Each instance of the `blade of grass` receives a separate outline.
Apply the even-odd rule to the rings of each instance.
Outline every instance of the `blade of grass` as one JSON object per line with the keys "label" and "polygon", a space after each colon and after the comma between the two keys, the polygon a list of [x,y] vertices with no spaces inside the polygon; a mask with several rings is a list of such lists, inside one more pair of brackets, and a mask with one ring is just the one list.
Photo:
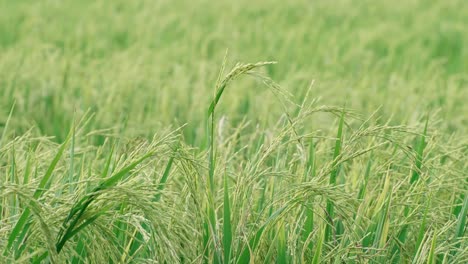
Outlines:
{"label": "blade of grass", "polygon": [[426,231],[427,216],[432,197],[428,197],[430,198],[427,200],[423,215],[421,223],[415,248],[419,248],[421,245],[421,244],[423,241]]}
{"label": "blade of grass", "polygon": [[465,197],[462,209],[458,217],[458,218],[455,235],[456,238],[460,238],[463,237],[465,231],[466,225],[466,221],[468,210],[468,197]]}
{"label": "blade of grass", "polygon": [[422,167],[423,161],[423,155],[426,144],[427,131],[429,119],[429,116],[427,116],[423,133],[416,147],[416,162],[415,167],[417,167],[413,170],[412,175],[410,182],[412,184],[417,181],[420,177],[420,172]]}
{"label": "blade of grass", "polygon": [[230,258],[232,241],[232,236],[231,215],[230,202],[227,176],[225,173],[224,182],[224,202],[223,231],[223,235],[224,257],[224,263],[228,263],[230,262]]}
{"label": "blade of grass", "polygon": [[[427,136],[427,131],[429,119],[429,114],[427,116],[423,133],[420,138],[417,144],[416,149],[416,162],[415,167],[412,171],[410,181],[411,185],[415,184],[420,178],[420,172],[422,167],[423,161],[423,156],[424,150],[426,145],[425,140]],[[397,237],[400,244],[404,246],[408,231],[408,226],[406,223],[402,228]],[[399,259],[399,255],[400,247],[397,245],[395,245],[392,250],[392,255],[398,255],[394,259],[394,263],[398,263]],[[407,218],[409,214],[410,210],[409,206],[406,204],[404,211],[404,217]]]}
{"label": "blade of grass", "polygon": [[468,196],[465,196],[464,202],[462,208],[460,212],[457,220],[457,224],[455,230],[454,238],[455,244],[453,250],[452,250],[449,258],[453,258],[457,253],[457,249],[458,251],[462,242],[461,240],[463,239],[466,228],[466,220],[468,212]]}
{"label": "blade of grass", "polygon": [[[337,176],[339,171],[338,160],[338,156],[340,155],[341,151],[343,136],[344,115],[345,113],[344,108],[339,121],[339,125],[335,145],[333,157],[332,170],[330,176],[329,185],[335,185]],[[332,239],[332,235],[333,225],[332,221],[334,217],[334,206],[332,202],[328,199],[326,210],[328,216],[327,216],[330,221],[325,230],[325,238],[324,242],[326,243]]]}
{"label": "blade of grass", "polygon": [[261,225],[255,233],[255,234],[249,241],[249,245],[244,247],[243,252],[242,250],[241,256],[237,262],[238,264],[249,263],[251,259],[251,252],[255,251],[259,243],[261,237],[267,226],[279,216],[279,215],[287,208],[283,207],[270,214],[269,218]]}
{"label": "blade of grass", "polygon": [[5,140],[7,131],[9,126],[10,121],[12,117],[13,112],[16,104],[16,102],[13,102],[13,104],[11,108],[7,119],[4,126],[0,140],[0,149],[3,145],[3,141]]}
{"label": "blade of grass", "polygon": [[77,256],[74,256],[71,262],[73,264],[77,264],[82,263],[85,258],[86,252],[86,248],[82,238],[78,242],[76,249]]}
{"label": "blade of grass", "polygon": [[[302,232],[302,242],[305,244],[309,236],[313,231],[314,225],[313,221],[314,217],[314,213],[312,207],[314,201],[309,201],[304,207],[305,216],[306,220],[304,222],[304,226]],[[313,140],[312,139],[309,146],[309,150],[305,173],[304,176],[304,182],[306,182],[309,174],[311,178],[315,177],[316,173],[315,148]],[[313,246],[313,242],[309,242],[308,246],[312,251]]]}
{"label": "blade of grass", "polygon": [[259,228],[256,233],[249,241],[247,247],[246,245],[240,256],[237,262],[239,264],[245,263],[249,263],[251,259],[251,254],[256,248],[260,240],[260,238],[263,233],[265,229],[265,226],[263,226]]}
{"label": "blade of grass", "polygon": [[159,201],[160,197],[161,197],[161,193],[164,188],[168,178],[174,161],[174,157],[172,155],[169,159],[169,160],[163,173],[163,175],[158,185],[157,191],[158,189],[158,191],[154,198],[154,201]]}
{"label": "blade of grass", "polygon": [[358,194],[358,198],[359,200],[363,200],[365,195],[368,182],[369,176],[371,171],[372,161],[372,153],[371,156],[368,161],[367,164],[364,176],[363,182],[361,186]]}
{"label": "blade of grass", "polygon": [[114,152],[115,144],[112,144],[110,151],[103,170],[101,174],[101,178],[106,178],[108,173],[109,173],[109,170],[112,159]]}
{"label": "blade of grass", "polygon": [[209,228],[209,223],[208,221],[204,221],[203,224],[203,257],[204,255],[203,263],[209,263],[210,255],[210,250],[209,252],[210,247],[209,242],[210,233]]}
{"label": "blade of grass", "polygon": [[[312,202],[309,202],[307,206],[305,208],[305,215],[306,219],[304,223],[302,238],[303,243],[305,243],[307,240],[309,236],[313,231],[314,227],[314,212],[312,208],[309,207],[312,206]],[[309,249],[313,250],[313,244],[314,243],[310,242],[308,244]]]}
{"label": "blade of grass", "polygon": [[281,225],[279,229],[278,230],[278,236],[277,243],[278,241],[277,250],[277,259],[276,263],[281,264],[286,264],[287,262],[287,248],[286,243],[287,231],[285,230],[284,223],[281,223]]}
{"label": "blade of grass", "polygon": [[[314,255],[312,260],[312,264],[317,264],[322,263],[321,257],[323,244],[325,243],[325,237],[326,229],[321,231],[320,233],[320,237],[316,244]],[[328,224],[327,225],[328,227]]]}
{"label": "blade of grass", "polygon": [[[23,212],[14,227],[8,238],[7,245],[4,252],[5,257],[11,249],[11,247],[16,239],[19,239],[19,241],[22,241],[27,232],[24,231],[23,228],[28,227],[26,224],[29,218],[31,212],[28,206]],[[44,191],[44,188],[49,181],[56,166],[63,154],[66,146],[71,136],[70,132],[64,143],[60,147],[41,180],[33,195],[33,198],[36,199],[40,198]],[[20,231],[24,235],[18,238]]]}
{"label": "blade of grass", "polygon": [[379,213],[377,215],[377,220],[376,218],[377,225],[374,239],[373,244],[374,248],[378,248],[378,249],[383,247],[386,239],[385,226],[388,222],[388,214],[392,196],[392,192],[390,188],[390,167],[385,178],[385,183],[381,194],[377,202],[377,206],[381,208]]}
{"label": "blade of grass", "polygon": [[81,219],[81,217],[84,213],[89,205],[99,196],[100,192],[115,185],[119,181],[123,178],[138,165],[155,154],[151,152],[144,155],[132,163],[122,169],[104,181],[97,187],[94,190],[91,194],[83,198],[71,209],[69,214],[62,224],[62,228],[59,233],[57,237],[57,241],[56,245],[57,251],[59,254],[64,245],[72,236],[76,234],[75,229],[82,227],[80,226],[76,227]]}
{"label": "blade of grass", "polygon": [[69,187],[69,193],[73,193],[74,172],[74,163],[75,145],[75,124],[73,121],[72,128],[72,134],[70,150],[70,158],[69,177],[68,181]]}
{"label": "blade of grass", "polygon": [[436,257],[435,253],[437,237],[437,233],[435,231],[433,237],[431,244],[431,247],[428,256],[427,264],[435,264],[436,262]]}
{"label": "blade of grass", "polygon": [[315,177],[316,173],[315,148],[313,140],[311,140],[311,142],[309,146],[309,150],[307,162],[306,166],[306,170],[304,172],[304,181],[307,181],[309,174],[311,178]]}

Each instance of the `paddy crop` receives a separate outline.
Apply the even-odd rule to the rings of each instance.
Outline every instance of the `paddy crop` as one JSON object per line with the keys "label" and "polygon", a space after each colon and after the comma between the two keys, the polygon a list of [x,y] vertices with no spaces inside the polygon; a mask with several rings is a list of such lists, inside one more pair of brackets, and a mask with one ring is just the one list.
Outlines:
{"label": "paddy crop", "polygon": [[409,1],[396,4],[389,1],[244,1],[108,1],[0,1],[0,263],[464,263],[468,262],[466,231],[468,151],[468,67],[468,9],[463,1]]}

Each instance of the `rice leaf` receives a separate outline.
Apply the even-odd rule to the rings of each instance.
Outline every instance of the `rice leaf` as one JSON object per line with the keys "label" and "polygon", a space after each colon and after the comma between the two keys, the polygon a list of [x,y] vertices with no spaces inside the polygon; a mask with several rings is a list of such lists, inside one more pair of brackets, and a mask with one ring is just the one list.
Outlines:
{"label": "rice leaf", "polygon": [[[336,178],[339,172],[340,168],[338,161],[338,158],[341,152],[342,143],[344,118],[345,113],[343,109],[340,117],[338,130],[336,138],[334,151],[333,156],[332,170],[330,174],[330,178],[329,182],[331,186],[336,184]],[[334,227],[332,222],[334,217],[334,206],[332,201],[328,200],[326,209],[327,215],[328,220],[329,218],[329,223],[326,227],[325,232],[325,238],[324,242],[326,243],[332,239],[332,231]]]}
{"label": "rice leaf", "polygon": [[223,222],[223,235],[224,257],[224,263],[228,263],[230,262],[230,258],[232,241],[232,236],[231,215],[230,203],[229,194],[229,190],[228,186],[227,175],[225,175],[224,180],[224,201],[223,205],[224,209]]}
{"label": "rice leaf", "polygon": [[[29,218],[31,212],[28,206],[24,210],[16,223],[9,236],[8,239],[7,245],[4,252],[5,257],[11,249],[11,247],[16,239],[22,241],[28,230],[23,230],[23,228],[28,227],[26,224]],[[39,199],[44,192],[44,188],[49,181],[57,164],[62,156],[67,144],[71,136],[70,132],[64,143],[63,142],[56,154],[38,185],[33,195],[33,199]],[[23,236],[19,237],[20,231]]]}

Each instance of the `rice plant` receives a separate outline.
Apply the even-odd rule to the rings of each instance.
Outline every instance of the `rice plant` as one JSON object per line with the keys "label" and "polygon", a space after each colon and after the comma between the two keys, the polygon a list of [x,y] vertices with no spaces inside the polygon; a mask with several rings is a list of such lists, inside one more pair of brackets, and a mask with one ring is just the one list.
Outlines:
{"label": "rice plant", "polygon": [[468,249],[466,232],[468,208],[467,183],[468,159],[467,56],[465,27],[468,23],[468,11],[463,1],[412,1],[396,4],[385,1],[296,1],[292,3],[276,0],[248,1],[108,1],[0,1],[0,263],[408,263],[468,263]]}

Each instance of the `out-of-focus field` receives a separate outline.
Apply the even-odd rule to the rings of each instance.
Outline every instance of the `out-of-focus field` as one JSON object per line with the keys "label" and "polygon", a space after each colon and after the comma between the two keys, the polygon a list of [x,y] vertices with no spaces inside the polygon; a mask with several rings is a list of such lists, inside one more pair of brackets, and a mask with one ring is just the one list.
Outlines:
{"label": "out-of-focus field", "polygon": [[0,255],[4,262],[97,263],[272,263],[467,263],[468,257],[466,234],[468,163],[468,3],[462,0],[436,1],[286,1],[272,0],[250,1],[160,1],[142,0],[22,1],[0,0]]}

